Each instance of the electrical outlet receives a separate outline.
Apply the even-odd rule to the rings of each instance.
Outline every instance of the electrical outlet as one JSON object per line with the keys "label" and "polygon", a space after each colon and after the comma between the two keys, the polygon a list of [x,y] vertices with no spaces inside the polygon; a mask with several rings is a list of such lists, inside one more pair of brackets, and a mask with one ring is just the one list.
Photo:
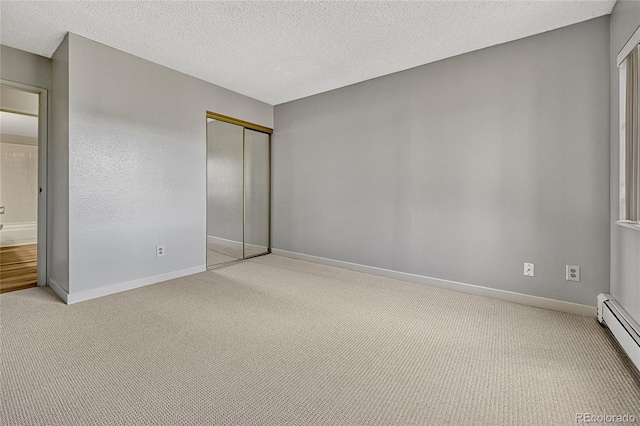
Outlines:
{"label": "electrical outlet", "polygon": [[533,277],[534,275],[534,264],[532,263],[524,263],[524,275],[527,276]]}
{"label": "electrical outlet", "polygon": [[165,252],[165,250],[164,246],[156,246],[156,257],[159,257],[164,256]]}
{"label": "electrical outlet", "polygon": [[569,281],[575,281],[579,282],[580,280],[580,266],[568,265],[566,265],[566,280]]}

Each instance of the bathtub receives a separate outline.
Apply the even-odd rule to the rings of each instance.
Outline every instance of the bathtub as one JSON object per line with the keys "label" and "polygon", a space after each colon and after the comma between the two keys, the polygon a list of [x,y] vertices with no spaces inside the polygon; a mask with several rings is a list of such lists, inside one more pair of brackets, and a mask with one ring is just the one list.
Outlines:
{"label": "bathtub", "polygon": [[18,245],[33,244],[37,243],[37,222],[19,222],[17,223],[5,223],[3,227],[0,231],[0,247]]}

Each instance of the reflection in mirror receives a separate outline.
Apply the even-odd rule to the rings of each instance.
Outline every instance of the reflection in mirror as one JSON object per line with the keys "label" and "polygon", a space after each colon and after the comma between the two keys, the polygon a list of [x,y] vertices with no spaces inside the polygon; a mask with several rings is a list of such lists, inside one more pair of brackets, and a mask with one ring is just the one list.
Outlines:
{"label": "reflection in mirror", "polygon": [[266,253],[269,248],[269,193],[270,187],[269,180],[270,176],[269,167],[269,135],[245,128],[245,249],[244,256],[248,257]]}
{"label": "reflection in mirror", "polygon": [[207,267],[213,266],[243,258],[243,135],[244,127],[211,119],[207,119]]}

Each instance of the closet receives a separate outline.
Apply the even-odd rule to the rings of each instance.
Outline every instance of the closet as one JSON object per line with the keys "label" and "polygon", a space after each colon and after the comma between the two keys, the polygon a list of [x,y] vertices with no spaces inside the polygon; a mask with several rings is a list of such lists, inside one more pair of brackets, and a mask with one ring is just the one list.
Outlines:
{"label": "closet", "polygon": [[270,141],[271,129],[218,114],[207,112],[207,268],[216,267],[240,260],[270,253]]}

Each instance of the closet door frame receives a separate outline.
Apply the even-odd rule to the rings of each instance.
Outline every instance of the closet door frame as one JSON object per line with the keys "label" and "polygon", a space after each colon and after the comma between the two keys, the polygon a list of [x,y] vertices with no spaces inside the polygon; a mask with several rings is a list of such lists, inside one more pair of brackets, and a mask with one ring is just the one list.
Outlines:
{"label": "closet door frame", "polygon": [[[213,269],[237,262],[271,253],[271,203],[272,183],[271,160],[271,136],[274,130],[268,127],[235,118],[209,111],[206,111],[206,119],[212,119],[243,127],[243,178],[242,189],[243,211],[243,224],[242,259],[237,260],[207,267],[207,269]],[[246,164],[246,130],[248,129],[269,135],[268,136],[267,158],[269,175],[269,183],[267,187],[267,191],[268,207],[267,211],[268,219],[268,246],[266,252],[250,256],[246,256],[245,252],[246,238],[246,184],[245,180],[246,172],[245,168]],[[208,207],[205,219],[208,222]],[[208,152],[208,139],[205,144]],[[208,162],[208,155],[206,155],[204,160]],[[205,256],[206,254],[206,243],[205,245]]]}

